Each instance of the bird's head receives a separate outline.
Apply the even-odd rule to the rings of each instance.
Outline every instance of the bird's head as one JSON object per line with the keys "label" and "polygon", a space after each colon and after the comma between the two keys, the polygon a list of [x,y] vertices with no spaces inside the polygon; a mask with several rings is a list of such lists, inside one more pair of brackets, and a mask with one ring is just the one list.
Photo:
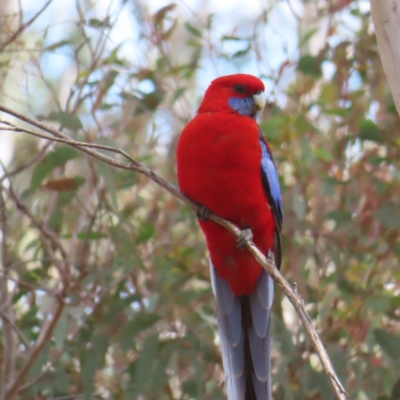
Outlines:
{"label": "bird's head", "polygon": [[243,115],[255,118],[258,111],[260,111],[264,108],[266,101],[264,93],[265,87],[262,81],[254,76],[246,74],[235,74],[220,77],[214,80],[210,85],[206,92],[198,111],[199,113],[212,112],[236,112]]}

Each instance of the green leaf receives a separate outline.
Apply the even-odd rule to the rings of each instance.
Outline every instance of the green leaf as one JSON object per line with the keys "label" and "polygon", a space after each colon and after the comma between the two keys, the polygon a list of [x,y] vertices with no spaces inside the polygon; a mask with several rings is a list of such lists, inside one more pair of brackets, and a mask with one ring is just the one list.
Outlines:
{"label": "green leaf", "polygon": [[244,49],[238,51],[234,53],[231,57],[233,60],[233,58],[237,58],[242,57],[248,54],[252,48],[252,45],[249,43],[247,47]]}
{"label": "green leaf", "polygon": [[30,191],[36,191],[45,177],[52,173],[54,169],[60,166],[64,165],[70,160],[78,157],[79,154],[78,151],[71,147],[65,146],[61,146],[56,148],[53,152],[48,154],[35,168],[32,175],[31,182]]}
{"label": "green leaf", "polygon": [[389,400],[400,400],[400,378],[399,378],[394,385],[391,392],[391,399]]}
{"label": "green leaf", "polygon": [[55,121],[60,122],[61,126],[73,130],[78,130],[82,128],[82,124],[80,120],[77,116],[70,115],[70,114],[64,111],[52,111],[48,116],[44,116],[40,115],[38,117],[39,121],[44,119],[50,121]]}
{"label": "green leaf", "polygon": [[314,28],[308,32],[300,39],[299,43],[299,47],[301,47],[305,45],[315,34],[317,31],[318,33],[319,28]]}
{"label": "green leaf", "polygon": [[187,31],[194,36],[200,38],[202,37],[202,34],[200,30],[196,28],[188,22],[184,22],[186,23],[184,25]]}
{"label": "green leaf", "polygon": [[330,357],[335,370],[342,384],[346,387],[347,385],[347,365],[349,357],[345,349],[344,349],[337,343],[329,344],[327,350]]}
{"label": "green leaf", "polygon": [[373,121],[364,119],[359,122],[359,131],[358,135],[361,140],[367,140],[379,143],[383,142],[383,138],[380,130],[376,124]]}
{"label": "green leaf", "polygon": [[304,382],[303,385],[306,384],[309,389],[315,390],[319,391],[316,393],[320,394],[322,399],[327,399],[332,400],[332,390],[327,377],[325,373],[316,371],[310,367],[308,373],[303,373],[303,376],[307,377],[308,381]]}
{"label": "green leaf", "polygon": [[123,225],[120,224],[113,227],[108,227],[108,232],[113,242],[115,247],[116,257],[115,263],[121,267],[127,270],[132,270],[132,264],[137,268],[143,268],[143,262],[138,253],[136,242],[130,236],[126,234],[126,230]]}
{"label": "green leaf", "polygon": [[285,116],[281,114],[277,114],[260,123],[260,127],[262,131],[268,139],[272,142],[276,142],[279,138],[281,135],[282,129],[284,125],[285,120]]}
{"label": "green leaf", "polygon": [[143,345],[143,347],[137,360],[135,371],[135,381],[136,393],[138,394],[142,393],[148,382],[151,377],[152,368],[157,354],[158,346],[158,334],[153,334],[148,337]]}
{"label": "green leaf", "polygon": [[310,75],[314,76],[319,77],[322,75],[321,67],[321,63],[320,62],[317,58],[310,55],[306,55],[302,57],[301,57],[298,63],[297,68],[297,69],[305,75]]}
{"label": "green leaf", "polygon": [[61,208],[57,203],[57,205],[54,210],[50,217],[48,224],[48,225],[52,230],[56,232],[60,232],[62,227],[63,221],[63,213]]}
{"label": "green leaf", "polygon": [[184,87],[182,88],[180,88],[174,92],[172,100],[172,104],[173,104],[183,95],[186,90],[186,88]]}
{"label": "green leaf", "polygon": [[83,232],[85,231],[78,233],[77,238],[80,240],[86,241],[87,240],[96,240],[108,238],[106,233],[93,231],[89,232]]}
{"label": "green leaf", "polygon": [[95,28],[101,28],[108,27],[111,25],[107,17],[105,20],[100,20],[96,18],[92,18],[88,20],[88,26]]}
{"label": "green leaf", "polygon": [[373,333],[377,341],[383,352],[385,352],[388,357],[391,358],[394,363],[398,364],[400,361],[400,337],[394,336],[389,332],[385,330],[381,329],[375,329]]}
{"label": "green leaf", "polygon": [[389,297],[385,296],[376,296],[372,297],[366,298],[364,302],[365,306],[375,312],[380,313],[386,313],[391,307],[391,300]]}
{"label": "green leaf", "polygon": [[292,354],[294,354],[296,348],[293,342],[293,338],[291,334],[288,330],[282,319],[277,318],[274,323],[274,337],[276,337],[276,342],[280,350],[284,355],[289,357]]}
{"label": "green leaf", "polygon": [[48,364],[50,347],[50,342],[48,342],[41,351],[35,361],[28,375],[30,380],[36,378],[37,376],[37,371],[42,371],[42,369],[47,362]]}
{"label": "green leaf", "polygon": [[350,221],[351,221],[351,214],[349,211],[345,210],[334,210],[325,215],[325,219],[329,219],[333,220],[338,223],[344,223]]}
{"label": "green leaf", "polygon": [[135,314],[134,319],[127,324],[124,329],[124,336],[133,338],[137,333],[141,331],[149,328],[155,324],[160,318],[160,316],[154,313],[138,312],[140,313]]}
{"label": "green leaf", "polygon": [[176,8],[176,4],[172,3],[159,9],[154,15],[154,24],[157,29],[159,29],[161,26],[165,18],[166,20],[167,16],[168,13]]}
{"label": "green leaf", "polygon": [[46,276],[46,272],[42,268],[38,268],[32,269],[25,272],[25,273],[21,275],[21,279],[25,281],[33,284],[37,284]]}
{"label": "green leaf", "polygon": [[68,312],[63,312],[54,330],[54,338],[55,346],[58,350],[62,350],[64,345],[65,339],[67,338],[69,323],[69,317],[67,313]]}
{"label": "green leaf", "polygon": [[396,204],[390,203],[386,203],[379,208],[376,212],[375,216],[379,222],[388,228],[393,229],[398,229],[400,226],[400,206]]}
{"label": "green leaf", "polygon": [[57,49],[66,45],[72,44],[70,40],[61,40],[59,41],[54,43],[50,45],[45,47],[42,51],[53,51]]}
{"label": "green leaf", "polygon": [[156,89],[154,92],[147,94],[141,98],[136,98],[138,101],[138,106],[135,111],[134,114],[135,116],[143,114],[145,112],[151,112],[155,110],[161,102],[163,98],[164,97],[162,93]]}
{"label": "green leaf", "polygon": [[296,214],[296,217],[300,220],[304,220],[305,218],[307,207],[306,203],[304,200],[303,196],[296,192],[293,196],[293,208]]}
{"label": "green leaf", "polygon": [[244,39],[236,36],[231,36],[225,35],[221,37],[221,41],[241,41]]}
{"label": "green leaf", "polygon": [[116,78],[118,77],[119,73],[119,72],[113,69],[107,72],[102,81],[102,86],[103,94],[105,94],[114,84]]}
{"label": "green leaf", "polygon": [[322,112],[325,114],[329,115],[333,115],[341,117],[346,117],[350,116],[352,111],[352,107],[348,107],[346,108],[338,108],[332,109],[322,108]]}
{"label": "green leaf", "polygon": [[182,383],[182,390],[192,398],[198,398],[198,394],[199,388],[198,382],[195,380],[189,380]]}
{"label": "green leaf", "polygon": [[118,187],[118,189],[126,189],[130,188],[135,185],[138,181],[138,174],[133,171],[125,170],[116,170],[115,173],[116,178]]}
{"label": "green leaf", "polygon": [[97,160],[95,162],[95,167],[97,171],[104,179],[104,181],[110,195],[111,200],[111,204],[114,210],[118,210],[118,205],[115,179],[114,172],[109,165],[101,161]]}
{"label": "green leaf", "polygon": [[154,226],[149,224],[144,221],[143,221],[140,226],[139,234],[138,235],[138,239],[139,243],[142,243],[147,241],[154,235],[155,231],[155,230]]}
{"label": "green leaf", "polygon": [[314,153],[316,156],[324,161],[328,162],[332,161],[332,155],[329,151],[324,148],[321,147],[319,148],[314,149]]}
{"label": "green leaf", "polygon": [[106,353],[108,349],[108,345],[109,341],[106,335],[98,334],[91,337],[91,341],[88,343],[82,343],[85,347],[82,352],[81,359],[81,371],[82,375],[83,391],[85,399],[90,399],[94,391],[94,377],[97,370],[101,369],[104,363],[104,358]]}

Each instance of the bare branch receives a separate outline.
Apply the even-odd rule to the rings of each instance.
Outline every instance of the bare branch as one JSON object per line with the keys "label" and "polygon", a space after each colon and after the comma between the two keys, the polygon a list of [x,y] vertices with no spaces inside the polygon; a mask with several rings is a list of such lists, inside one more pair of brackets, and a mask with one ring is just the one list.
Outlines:
{"label": "bare branch", "polygon": [[[33,215],[29,209],[19,198],[16,194],[11,186],[8,190],[10,197],[14,202],[19,210],[28,217],[34,226],[41,232],[43,236],[51,242],[60,253],[66,263],[68,259],[67,254],[64,248],[55,233]],[[56,256],[51,258],[56,262]],[[49,254],[53,255],[52,252]]]}
{"label": "bare branch", "polygon": [[54,306],[53,311],[50,315],[48,319],[42,328],[41,333],[34,346],[32,347],[28,357],[22,366],[12,384],[7,387],[6,398],[8,400],[12,400],[17,393],[21,385],[32,366],[40,354],[44,347],[48,342],[51,338],[55,327],[61,315],[64,308],[64,302],[58,301]]}
{"label": "bare branch", "polygon": [[[18,394],[20,394],[27,390],[39,382],[47,376],[51,370],[52,367],[54,367],[64,353],[66,349],[66,345],[64,345],[64,347],[60,350],[55,358],[53,358],[52,362],[44,368],[44,370],[36,377],[35,378],[18,389]],[[75,331],[71,334],[71,338],[75,338],[76,334],[79,332],[80,328],[79,324],[75,329]]]}
{"label": "bare branch", "polygon": [[30,349],[30,344],[26,337],[25,336],[18,328],[14,323],[3,310],[0,310],[0,312],[2,316],[12,328],[16,334],[17,334],[28,350]]}
{"label": "bare branch", "polygon": [[40,10],[29,20],[20,26],[19,28],[10,38],[0,45],[0,53],[2,53],[5,48],[6,47],[15,40],[37,19],[50,4],[53,0],[48,0]]}
{"label": "bare branch", "polygon": [[[195,211],[199,209],[199,205],[183,195],[177,188],[155,173],[135,160],[120,149],[109,147],[90,144],[75,141],[57,130],[49,127],[44,124],[27,117],[5,107],[0,105],[0,110],[44,131],[52,135],[60,141],[76,148],[85,153],[105,162],[114,167],[138,172],[146,176],[173,195],[192,207]],[[347,396],[345,390],[335,372],[329,357],[319,336],[304,308],[303,300],[277,269],[274,263],[271,259],[264,256],[261,252],[253,243],[249,243],[247,247],[250,252],[264,269],[268,272],[281,288],[295,309],[321,361],[321,363],[327,375],[337,400],[344,400]],[[234,236],[238,237],[240,233],[240,229],[228,221],[213,214],[209,218],[228,229]],[[122,162],[98,152],[94,148],[111,151],[126,157],[132,162],[130,163]],[[32,134],[29,130],[19,130],[19,131]],[[51,141],[53,138],[46,137]]]}
{"label": "bare branch", "polygon": [[7,400],[6,389],[7,385],[13,378],[15,370],[15,361],[16,339],[13,330],[13,326],[14,314],[12,306],[11,297],[8,288],[8,278],[10,263],[8,255],[7,236],[7,215],[5,202],[3,194],[5,189],[0,184],[0,190],[1,236],[1,260],[3,275],[0,279],[0,296],[2,304],[2,313],[3,347],[2,373],[1,382],[1,400]]}
{"label": "bare branch", "polygon": [[[37,154],[29,160],[18,167],[11,171],[6,172],[0,179],[0,183],[1,182],[5,179],[10,178],[10,177],[19,173],[28,168],[36,163],[41,160],[41,159],[46,153],[47,149],[51,146],[51,142],[48,142],[43,146]],[[0,123],[2,123],[1,120]],[[0,130],[2,130],[1,127]]]}
{"label": "bare branch", "polygon": [[[30,130],[23,128],[16,127],[16,126],[8,121],[0,120],[0,124],[6,125],[8,128],[0,128],[0,131],[3,130],[26,133],[40,138],[49,140],[53,142],[65,143],[66,144],[71,144],[71,139],[59,139]],[[101,145],[93,143],[82,142],[74,141],[73,143],[80,147],[95,148],[93,149],[105,150],[123,155],[125,157],[133,163],[137,162],[127,153],[122,150],[115,147],[105,145]],[[20,170],[16,171],[20,173]]]}

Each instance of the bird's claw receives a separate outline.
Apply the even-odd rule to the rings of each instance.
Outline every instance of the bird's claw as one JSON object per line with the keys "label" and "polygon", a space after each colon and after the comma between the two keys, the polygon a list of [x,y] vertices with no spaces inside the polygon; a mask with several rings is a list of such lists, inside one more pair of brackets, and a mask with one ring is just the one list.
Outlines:
{"label": "bird's claw", "polygon": [[252,229],[245,229],[243,230],[242,230],[238,238],[237,239],[237,245],[239,249],[243,249],[247,247],[247,246],[253,239],[253,234],[251,230]]}
{"label": "bird's claw", "polygon": [[197,217],[203,222],[206,222],[209,218],[211,214],[211,211],[203,205],[202,204],[196,212]]}

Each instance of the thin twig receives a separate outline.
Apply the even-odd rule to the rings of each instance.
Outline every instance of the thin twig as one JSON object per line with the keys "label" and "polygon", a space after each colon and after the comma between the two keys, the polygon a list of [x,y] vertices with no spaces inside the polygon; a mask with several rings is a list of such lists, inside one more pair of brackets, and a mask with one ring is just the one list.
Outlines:
{"label": "thin twig", "polygon": [[[30,282],[13,278],[13,277],[6,278],[10,281],[14,282],[16,285],[24,287],[28,289],[33,292],[36,291],[43,292],[49,295],[49,296],[53,296],[55,297],[59,296],[59,290],[57,290],[53,288],[48,288],[40,286],[38,286]],[[53,262],[55,260],[49,257],[45,257],[41,259],[44,261],[48,261]],[[0,312],[2,312],[4,308],[0,307]],[[1,278],[4,275],[0,275]]]}
{"label": "thin twig", "polygon": [[[33,215],[29,209],[16,194],[11,186],[8,189],[10,197],[14,202],[18,209],[29,218],[33,225],[41,232],[44,237],[49,240],[60,253],[65,263],[68,263],[68,259],[67,254],[58,237],[55,232],[50,229]],[[55,263],[59,261],[56,257],[52,257]],[[53,255],[52,252],[51,250],[50,254]]]}
{"label": "thin twig", "polygon": [[27,374],[45,346],[51,338],[55,327],[61,315],[64,308],[64,304],[62,301],[58,301],[54,306],[53,312],[50,315],[48,319],[42,328],[41,333],[34,346],[32,347],[28,357],[25,362],[24,362],[15,379],[9,387],[7,387],[6,400],[12,400],[18,391]]}
{"label": "thin twig", "polygon": [[14,323],[3,310],[0,310],[0,314],[1,314],[3,319],[5,319],[10,326],[11,326],[14,331],[19,337],[24,344],[28,351],[30,348],[30,344],[26,337],[25,336],[18,328]]}
{"label": "thin twig", "polygon": [[[31,159],[19,166],[14,169],[14,170],[6,172],[0,179],[0,183],[5,179],[10,178],[10,177],[19,173],[33,165],[39,161],[40,161],[47,151],[47,149],[51,146],[51,142],[47,142],[39,151],[38,153],[34,155]],[[1,127],[0,130],[2,130]]]}
{"label": "thin twig", "polygon": [[[322,342],[318,334],[305,310],[302,298],[296,292],[277,269],[272,260],[264,256],[258,248],[250,241],[246,247],[259,263],[271,276],[279,285],[295,309],[306,330],[315,349],[321,361],[323,367],[332,387],[336,400],[344,400],[347,396],[345,390],[335,372],[331,362]],[[76,141],[63,134],[57,130],[49,127],[42,123],[0,105],[0,110],[44,131],[49,133],[61,141],[80,150],[85,153],[105,162],[110,165],[118,168],[135,171],[141,173],[196,210],[199,210],[199,205],[195,203],[180,192],[177,188],[161,177],[149,169],[138,162],[121,150],[116,148],[107,148],[106,150],[123,155],[128,158],[131,162],[130,164],[109,157],[95,150],[93,144],[85,144]],[[240,229],[228,221],[213,214],[209,218],[224,227],[236,237],[241,233]]]}
{"label": "thin twig", "polygon": [[2,184],[0,184],[0,213],[1,223],[1,260],[3,275],[0,280],[0,296],[2,303],[2,313],[3,353],[2,367],[1,386],[1,400],[7,400],[6,388],[8,383],[12,380],[15,370],[15,352],[16,342],[13,330],[13,324],[14,316],[11,299],[8,287],[8,278],[10,263],[8,255],[7,234],[7,215],[4,197],[4,188]]}
{"label": "thin twig", "polygon": [[[65,343],[62,349],[58,352],[57,356],[53,358],[50,364],[51,365],[47,364],[43,371],[42,371],[33,379],[18,389],[18,393],[19,395],[25,391],[29,389],[36,384],[46,377],[46,376],[55,366],[63,354],[65,353],[67,344]],[[69,340],[74,340],[74,339],[76,335],[79,331],[81,327],[79,325],[74,329],[74,333],[73,331]]]}
{"label": "thin twig", "polygon": [[74,141],[68,138],[68,139],[55,138],[51,136],[46,135],[24,128],[18,127],[8,121],[0,120],[0,124],[6,125],[8,128],[0,128],[0,131],[3,130],[16,132],[27,133],[34,136],[54,142],[69,144],[73,143],[78,146],[83,147],[91,148],[108,151],[120,154],[125,157],[133,163],[137,163],[129,154],[118,148],[110,146],[104,145],[100,145],[95,143],[91,143]]}
{"label": "thin twig", "polygon": [[2,53],[4,49],[26,30],[37,18],[41,14],[42,14],[45,9],[49,6],[52,1],[53,0],[48,0],[48,2],[44,4],[44,6],[29,20],[20,26],[19,28],[10,38],[0,45],[0,53]]}

